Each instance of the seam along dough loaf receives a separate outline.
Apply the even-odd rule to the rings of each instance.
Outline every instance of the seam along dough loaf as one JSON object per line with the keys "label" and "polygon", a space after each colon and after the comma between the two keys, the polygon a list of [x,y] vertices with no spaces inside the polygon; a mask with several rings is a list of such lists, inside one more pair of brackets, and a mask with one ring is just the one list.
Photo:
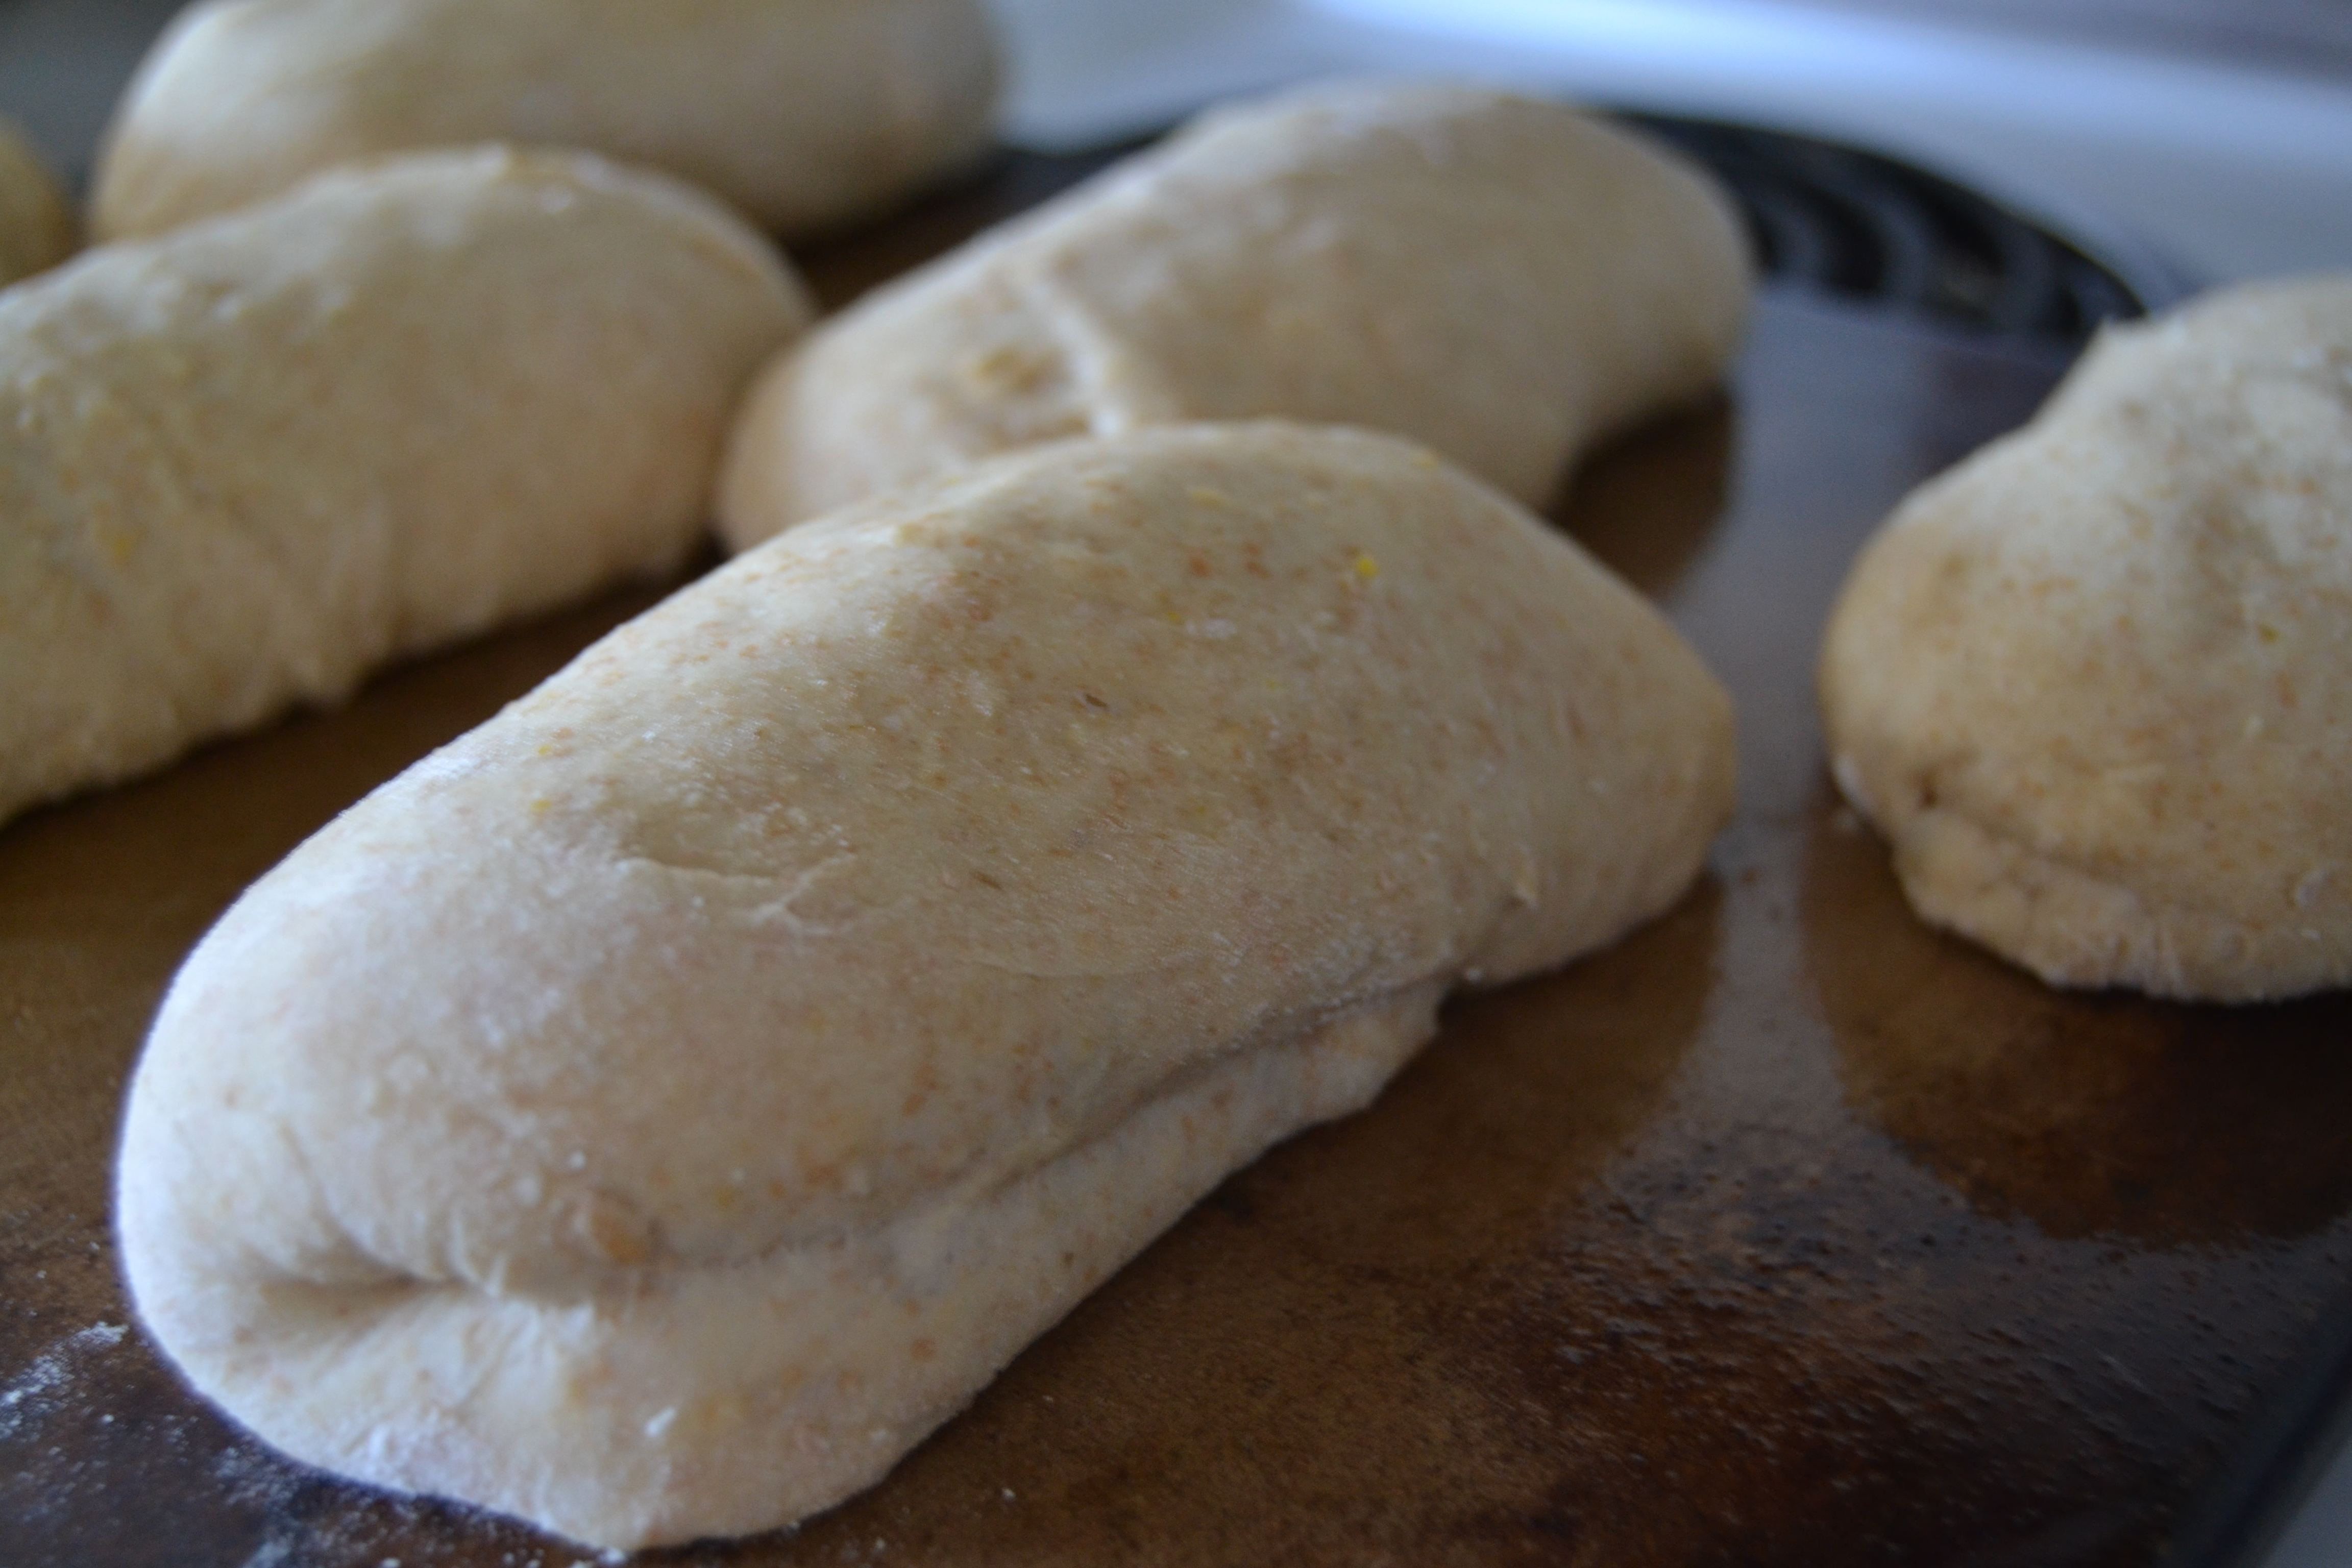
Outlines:
{"label": "seam along dough loaf", "polygon": [[1025,452],[792,531],[619,629],[541,688],[355,805],[251,889],[197,948],[171,989],[134,1080],[119,1170],[122,1253],[142,1316],[195,1385],[291,1455],[373,1482],[467,1499],[593,1542],[631,1546],[781,1526],[866,1486],[1224,1174],[1301,1126],[1360,1108],[1431,1032],[1446,990],[1555,966],[1664,910],[1690,883],[1733,798],[1726,696],[1660,616],[1560,536],[1421,448],[1383,437],[1266,425],[1190,427]]}
{"label": "seam along dough loaf", "polygon": [[1823,647],[1821,689],[1835,771],[1845,795],[1893,840],[1905,890],[1924,918],[1980,941],[2057,984],[2131,986],[2165,996],[2236,1001],[2277,997],[2352,983],[2352,277],[2258,285],[2214,295],[2149,324],[2108,329],[2033,423],[1915,493],[1864,551],[1843,592]]}
{"label": "seam along dough loaf", "polygon": [[983,0],[208,0],[184,12],[142,67],[111,128],[96,179],[92,226],[102,239],[142,237],[274,195],[334,163],[406,150],[498,142],[576,147],[666,171],[714,191],[767,229],[800,233],[842,223],[889,206],[990,145],[997,85],[996,49]]}
{"label": "seam along dough loaf", "polygon": [[1645,142],[1555,103],[1464,87],[1356,81],[1211,111],[1164,144],[860,300],[764,373],[733,435],[719,499],[721,533],[737,549],[844,504],[1022,444],[1184,420],[1267,416],[1361,426],[1411,436],[1532,506],[1547,502],[1572,457],[1596,440],[1716,386],[1743,332],[1751,291],[1744,236],[1730,203],[1706,174]]}
{"label": "seam along dough loaf", "polygon": [[767,244],[718,203],[676,182],[578,156],[490,151],[419,156],[329,175],[281,200],[143,244],[111,247],[0,296],[0,813],[160,765],[201,740],[256,725],[297,703],[334,701],[385,661],[581,596],[624,575],[674,568],[701,534],[725,421],[756,364],[809,319],[812,307]]}

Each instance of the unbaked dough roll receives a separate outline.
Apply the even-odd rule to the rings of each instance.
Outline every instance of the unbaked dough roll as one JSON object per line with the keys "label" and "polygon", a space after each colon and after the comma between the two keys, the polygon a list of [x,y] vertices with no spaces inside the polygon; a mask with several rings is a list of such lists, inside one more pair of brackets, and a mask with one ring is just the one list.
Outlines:
{"label": "unbaked dough roll", "polygon": [[1980,941],[2059,985],[2125,985],[2168,996],[2246,1002],[2352,983],[2352,277],[2245,286],[2148,324],[2108,329],[2034,423],[1916,493],[1861,556],[1829,628],[1821,688],[1837,776],[1848,798],[1891,837],[1906,891],[1923,917]]}
{"label": "unbaked dough roll", "polygon": [[1544,503],[1574,454],[1603,436],[1714,386],[1741,336],[1751,292],[1745,243],[1734,209],[1708,177],[1646,142],[1558,104],[1470,88],[1361,82],[1316,88],[1208,114],[1165,144],[881,290],[829,322],[767,373],[736,430],[720,495],[721,532],[735,548],[871,493],[1026,443],[1189,419],[1276,416],[1391,430],[1422,440],[1527,503]]}
{"label": "unbaked dough roll", "polygon": [[679,563],[703,531],[719,445],[736,397],[760,360],[804,324],[812,308],[766,242],[699,191],[583,157],[485,152],[425,156],[327,176],[280,201],[144,244],[100,247],[76,264],[0,294],[0,818],[31,803],[156,767],[203,739],[252,726],[298,703],[332,702],[383,662]]}
{"label": "unbaked dough roll", "polygon": [[992,136],[999,67],[984,0],[205,0],[182,15],[147,58],[119,111],[97,177],[92,226],[102,238],[145,235],[269,195],[332,163],[391,152],[491,141],[573,146],[663,169],[713,189],[768,229],[800,233],[880,211],[985,149]]}
{"label": "unbaked dough roll", "polygon": [[71,254],[75,245],[75,221],[66,198],[42,161],[11,124],[0,120],[0,288],[56,265]]}
{"label": "unbaked dough roll", "polygon": [[1726,697],[1660,616],[1560,536],[1422,449],[1383,437],[1273,426],[1191,427],[1029,451],[793,531],[625,626],[504,714],[383,785],[257,884],[198,947],[173,986],[133,1083],[119,1173],[122,1254],[143,1320],[195,1385],[291,1455],[375,1483],[472,1500],[592,1542],[632,1546],[781,1526],[868,1484],[1228,1172],[1303,1125],[1359,1109],[1431,1033],[1447,989],[1558,965],[1661,911],[1689,884],[1733,797]]}

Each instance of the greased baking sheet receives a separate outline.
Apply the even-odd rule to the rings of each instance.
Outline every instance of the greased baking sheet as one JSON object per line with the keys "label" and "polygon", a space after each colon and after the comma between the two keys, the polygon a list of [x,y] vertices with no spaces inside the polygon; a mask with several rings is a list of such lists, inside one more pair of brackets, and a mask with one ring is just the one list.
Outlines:
{"label": "greased baking sheet", "polygon": [[[1664,921],[1559,974],[1451,1005],[1443,1034],[1367,1114],[1299,1136],[1229,1181],[872,1490],[791,1534],[646,1555],[653,1563],[1011,1564],[2140,1564],[2158,1561],[2190,1508],[2245,1454],[2352,1292],[2352,997],[2233,1011],[2061,994],[1912,921],[1875,841],[1837,803],[1824,777],[1810,677],[1819,628],[1851,552],[1906,488],[2028,415],[2061,367],[2042,353],[1937,335],[1868,311],[1769,293],[1727,400],[1644,431],[1587,466],[1556,514],[1562,526],[1664,605],[1736,693],[1742,732],[1741,809],[1700,885]],[[145,1025],[179,958],[241,889],[348,802],[525,689],[656,594],[646,588],[383,677],[348,708],[208,750],[161,776],[0,826],[0,1563],[19,1568],[154,1565],[565,1568],[593,1554],[466,1509],[370,1493],[281,1461],[184,1394],[126,1317],[108,1223],[108,1171],[121,1097]],[[835,300],[1066,181],[1080,163],[1021,159],[980,186],[808,259]]]}

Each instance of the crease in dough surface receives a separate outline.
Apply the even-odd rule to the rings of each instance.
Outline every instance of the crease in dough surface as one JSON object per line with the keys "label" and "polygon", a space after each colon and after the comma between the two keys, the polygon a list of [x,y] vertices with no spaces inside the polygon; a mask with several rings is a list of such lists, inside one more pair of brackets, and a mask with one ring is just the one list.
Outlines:
{"label": "crease in dough surface", "polygon": [[1507,981],[1609,942],[1682,894],[1732,804],[1730,718],[1724,694],[1656,612],[1558,534],[1423,449],[1385,437],[1271,425],[1178,427],[1035,448],[793,531],[619,629],[530,696],[374,793],[257,883],[205,939],[173,984],[133,1082],[118,1173],[122,1251],[142,1319],[197,1387],[291,1455],[382,1485],[470,1500],[600,1545],[635,1546],[784,1525],[865,1487],[1223,1175],[1304,1125],[1360,1108],[1433,1031],[1438,1000],[1465,976]]}
{"label": "crease in dough surface", "polygon": [[1663,149],[1558,103],[1465,86],[1361,81],[1316,87],[1209,111],[1165,142],[861,300],[765,370],[733,434],[719,500],[721,532],[736,550],[849,502],[1021,445],[1079,434],[1117,435],[1156,422],[1269,417],[1361,426],[1419,439],[1530,506],[1548,502],[1571,458],[1604,437],[1715,387],[1745,331],[1750,267],[1738,215],[1709,176]]}
{"label": "crease in dough surface", "polygon": [[2176,998],[2253,1002],[2352,983],[2352,278],[2321,277],[2219,290],[2155,321],[2107,329],[2032,423],[1914,493],[1858,559],[1824,640],[1821,683],[1834,770],[1843,794],[1891,839],[1906,894],[1923,917],[1983,942],[2058,985],[2126,986]]}

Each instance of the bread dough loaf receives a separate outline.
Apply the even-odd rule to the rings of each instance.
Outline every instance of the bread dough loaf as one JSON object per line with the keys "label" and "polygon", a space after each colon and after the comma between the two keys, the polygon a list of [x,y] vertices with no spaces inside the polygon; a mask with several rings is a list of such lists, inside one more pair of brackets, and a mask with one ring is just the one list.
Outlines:
{"label": "bread dough loaf", "polygon": [[985,149],[992,134],[998,56],[982,0],[205,0],[184,12],[148,58],[120,110],[97,175],[92,225],[101,238],[143,236],[269,195],[331,164],[389,152],[495,141],[577,147],[660,168],[714,190],[768,229],[801,234],[877,212]]}
{"label": "bread dough loaf", "polygon": [[734,548],[879,490],[1028,443],[1188,419],[1276,416],[1386,429],[1418,438],[1532,506],[1548,501],[1573,454],[1597,438],[1713,386],[1741,336],[1750,294],[1745,241],[1731,206],[1708,178],[1671,155],[1558,104],[1470,88],[1351,82],[1209,113],[1168,143],[877,292],[830,322],[766,373],[734,436],[720,497],[721,531]]}
{"label": "bread dough loaf", "polygon": [[71,254],[75,244],[75,222],[64,195],[35,152],[8,122],[0,120],[0,288],[56,265]]}
{"label": "bread dough loaf", "polygon": [[375,1483],[469,1499],[588,1542],[626,1547],[781,1526],[867,1485],[1223,1175],[1302,1125],[1357,1110],[1429,1035],[1447,988],[1554,966],[1662,910],[1691,881],[1733,795],[1727,698],[1658,614],[1559,535],[1421,449],[1371,435],[1262,426],[1190,427],[1029,451],[793,531],[617,630],[532,694],[382,788],[259,881],[202,942],[173,985],[135,1078],[119,1172],[122,1254],[143,1320],[195,1384],[288,1453]]}
{"label": "bread dough loaf", "polygon": [[1849,799],[1892,838],[1906,892],[1924,918],[1982,942],[2059,985],[2133,987],[2165,996],[2242,1001],[2288,995],[2352,981],[2352,277],[2253,286],[2211,296],[2152,324],[2108,329],[2035,422],[1912,496],[1858,562],[1832,624],[1822,663],[1822,696],[1838,778]]}
{"label": "bread dough loaf", "polygon": [[67,268],[0,294],[0,818],[31,803],[158,766],[203,739],[256,725],[297,703],[334,701],[382,663],[580,596],[623,575],[673,568],[701,534],[724,424],[752,370],[808,319],[811,307],[765,241],[699,191],[586,158],[476,151],[329,175],[282,200],[145,244],[102,247]]}

